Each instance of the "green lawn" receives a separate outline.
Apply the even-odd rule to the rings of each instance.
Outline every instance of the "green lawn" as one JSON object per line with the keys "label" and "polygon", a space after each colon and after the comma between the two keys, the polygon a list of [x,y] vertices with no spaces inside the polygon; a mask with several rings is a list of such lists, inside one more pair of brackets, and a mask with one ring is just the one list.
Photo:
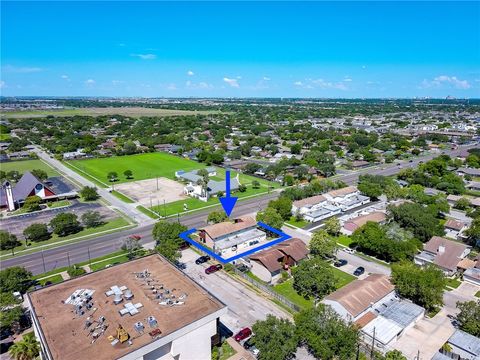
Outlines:
{"label": "green lawn", "polygon": [[455,289],[459,287],[461,285],[461,281],[457,279],[446,278],[446,288],[447,290],[451,289]]}
{"label": "green lawn", "polygon": [[479,291],[475,294],[475,298],[476,297],[480,298],[480,291]]}
{"label": "green lawn", "polygon": [[224,341],[221,346],[212,350],[212,360],[226,360],[236,354],[236,352],[230,344],[226,341]]}
{"label": "green lawn", "polygon": [[356,279],[356,277],[341,270],[337,268],[333,267],[331,268],[333,269],[336,279],[337,279],[336,284],[337,289],[338,289],[346,285]]}
{"label": "green lawn", "polygon": [[344,235],[340,235],[337,239],[337,243],[338,243],[346,247],[349,247],[352,242],[351,238],[348,236]]}
{"label": "green lawn", "polygon": [[0,134],[0,141],[8,141],[10,138],[10,134]]}
{"label": "green lawn", "polygon": [[[63,237],[53,234],[51,238],[45,241],[37,242],[31,242],[29,246],[25,248],[25,242],[22,242],[22,245],[18,246],[14,249],[15,253],[22,250],[33,250],[37,247],[47,245],[54,245],[56,242],[73,239],[84,236],[93,235],[100,232],[108,231],[112,231],[118,228],[123,227],[129,225],[129,222],[122,217],[118,217],[111,220],[105,224],[101,226],[94,228],[86,228],[79,232],[75,234],[70,235]],[[0,250],[0,255],[11,255],[11,250]]]}
{"label": "green lawn", "polygon": [[111,194],[115,195],[114,196],[127,203],[134,203],[134,201],[130,199],[130,198],[126,196],[122,193],[115,190],[114,190],[110,192],[112,193]]}
{"label": "green lawn", "polygon": [[50,202],[48,204],[48,208],[52,209],[55,208],[67,206],[71,205],[71,202],[68,200],[60,200],[62,201],[58,201]]}
{"label": "green lawn", "polygon": [[304,220],[297,221],[295,216],[292,216],[287,222],[286,220],[286,224],[289,224],[296,227],[302,228],[308,224],[308,221]]}
{"label": "green lawn", "polygon": [[52,168],[42,161],[37,159],[32,160],[26,160],[7,162],[2,162],[0,165],[0,170],[7,172],[15,170],[23,174],[26,171],[30,171],[34,169],[38,169],[46,171],[49,177],[59,176],[58,172],[57,172]]}
{"label": "green lawn", "polygon": [[148,209],[143,206],[140,205],[136,207],[139,211],[143,213],[153,219],[158,219],[159,217],[153,213]]}
{"label": "green lawn", "polygon": [[52,284],[56,284],[61,282],[65,280],[63,278],[60,274],[56,274],[56,275],[51,276],[47,278],[40,280],[39,279],[39,284],[43,286],[44,286],[46,282],[51,282]]}
{"label": "green lawn", "polygon": [[[121,256],[112,259],[93,264],[90,265],[90,270],[95,271],[100,270],[104,268],[108,265],[110,265],[114,263],[123,263],[129,261],[129,259],[126,254]],[[108,256],[112,258],[113,255]],[[95,259],[96,262],[99,259]]]}

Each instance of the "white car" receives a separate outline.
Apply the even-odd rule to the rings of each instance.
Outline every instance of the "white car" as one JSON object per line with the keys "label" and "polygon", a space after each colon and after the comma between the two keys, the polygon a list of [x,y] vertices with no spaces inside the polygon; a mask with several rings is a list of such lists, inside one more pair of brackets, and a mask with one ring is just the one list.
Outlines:
{"label": "white car", "polygon": [[345,248],[343,249],[346,253],[353,254],[354,254],[355,250],[350,248]]}

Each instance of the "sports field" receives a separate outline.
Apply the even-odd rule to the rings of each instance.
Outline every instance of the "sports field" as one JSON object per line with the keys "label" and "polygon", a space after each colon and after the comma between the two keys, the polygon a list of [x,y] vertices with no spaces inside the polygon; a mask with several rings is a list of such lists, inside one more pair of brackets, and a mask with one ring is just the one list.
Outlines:
{"label": "sports field", "polygon": [[[157,177],[162,177],[173,180],[175,179],[175,172],[179,170],[183,170],[187,171],[204,168],[206,165],[181,157],[161,152],[134,155],[92,159],[67,161],[67,165],[71,165],[70,167],[81,174],[87,176],[102,186],[110,186],[107,176],[109,172],[117,172],[119,179],[116,184],[141,180],[150,179]],[[248,175],[240,174],[240,182],[246,185],[250,184],[253,180],[257,180],[265,188],[268,186],[278,188],[279,184],[270,182],[262,179],[258,179]],[[225,170],[221,168],[217,168],[217,176],[215,180],[225,179]],[[133,179],[126,179],[123,173],[126,170],[131,170],[133,173]],[[231,172],[231,178],[236,176],[236,172]]]}
{"label": "sports field", "polygon": [[61,116],[65,117],[79,115],[88,115],[92,116],[109,115],[121,115],[133,117],[150,116],[169,116],[192,115],[197,115],[218,113],[218,111],[197,111],[185,110],[163,109],[146,108],[142,107],[110,107],[100,108],[91,107],[89,108],[84,108],[49,110],[35,110],[23,111],[1,112],[0,115],[1,118],[30,118],[52,116]]}
{"label": "sports field", "polygon": [[21,161],[4,162],[0,163],[0,170],[7,172],[15,170],[23,174],[26,171],[30,171],[34,169],[38,169],[46,171],[49,177],[56,176],[60,175],[56,171],[41,160],[19,160]]}

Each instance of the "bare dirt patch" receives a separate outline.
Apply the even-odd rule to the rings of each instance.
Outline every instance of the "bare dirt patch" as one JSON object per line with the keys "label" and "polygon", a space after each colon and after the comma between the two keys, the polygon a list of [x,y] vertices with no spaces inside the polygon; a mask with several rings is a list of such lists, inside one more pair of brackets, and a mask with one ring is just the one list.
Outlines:
{"label": "bare dirt patch", "polygon": [[115,190],[119,191],[135,201],[146,207],[161,205],[164,203],[169,203],[188,198],[183,192],[184,185],[180,183],[160,176],[158,179],[147,179],[115,185]]}

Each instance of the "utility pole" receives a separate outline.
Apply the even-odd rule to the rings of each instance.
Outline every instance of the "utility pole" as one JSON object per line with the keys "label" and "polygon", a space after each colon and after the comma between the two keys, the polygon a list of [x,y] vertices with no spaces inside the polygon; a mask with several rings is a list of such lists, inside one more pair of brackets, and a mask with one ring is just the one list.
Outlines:
{"label": "utility pole", "polygon": [[373,359],[374,353],[375,335],[376,337],[376,327],[374,327],[373,332],[372,348],[371,349],[371,359]]}
{"label": "utility pole", "polygon": [[71,266],[70,263],[69,251],[68,253],[67,251],[67,256],[68,264],[69,268]]}
{"label": "utility pole", "polygon": [[158,181],[158,176],[156,176],[156,190],[158,191],[159,190]]}
{"label": "utility pole", "polygon": [[167,214],[166,209],[166,203],[164,198],[163,202],[164,202],[163,206],[164,204],[164,216],[166,219]]}
{"label": "utility pole", "polygon": [[89,262],[89,267],[91,264],[91,259],[89,247],[87,247],[88,256]]}
{"label": "utility pole", "polygon": [[42,261],[43,265],[44,273],[46,273],[46,268],[44,256],[43,249],[42,249],[41,253],[42,257]]}

